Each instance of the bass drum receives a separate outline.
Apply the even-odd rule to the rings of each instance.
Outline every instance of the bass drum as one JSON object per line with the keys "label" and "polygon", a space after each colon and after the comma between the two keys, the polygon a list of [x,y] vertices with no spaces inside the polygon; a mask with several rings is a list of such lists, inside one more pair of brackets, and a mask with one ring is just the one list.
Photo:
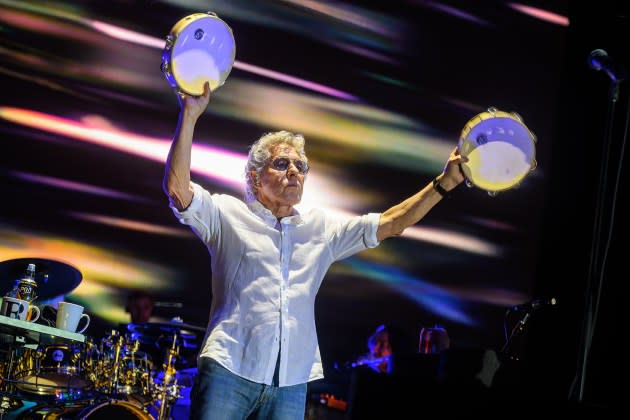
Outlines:
{"label": "bass drum", "polygon": [[70,420],[74,419],[81,420],[85,419],[98,420],[155,420],[150,414],[136,405],[126,401],[111,400],[95,404],[84,403],[66,404],[62,405],[58,404],[40,404],[33,407],[15,417],[11,417],[13,413],[9,413],[9,419],[13,418],[21,420],[43,419],[52,420]]}
{"label": "bass drum", "polygon": [[112,400],[89,406],[80,412],[77,418],[80,419],[103,420],[110,420],[114,419],[119,420],[134,420],[138,419],[143,420],[153,420],[153,417],[146,411],[141,408],[137,405],[126,401]]}
{"label": "bass drum", "polygon": [[203,94],[203,86],[207,80],[212,91],[223,85],[231,70],[235,59],[235,41],[231,28],[213,12],[191,14],[181,19],[175,24],[166,38],[166,43],[163,51],[161,69],[171,86],[187,94],[197,96]]}
{"label": "bass drum", "polygon": [[536,168],[536,137],[523,122],[518,114],[501,111],[490,107],[487,112],[483,112],[470,119],[464,127],[461,133],[458,148],[460,155],[468,157],[468,162],[460,164],[468,186],[475,186],[486,191],[491,195],[510,189],[519,185],[528,174]]}

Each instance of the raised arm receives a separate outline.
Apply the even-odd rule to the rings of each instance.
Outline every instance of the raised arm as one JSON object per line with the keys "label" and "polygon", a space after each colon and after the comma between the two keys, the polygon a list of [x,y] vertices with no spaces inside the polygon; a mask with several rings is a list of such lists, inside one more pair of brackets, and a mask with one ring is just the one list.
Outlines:
{"label": "raised arm", "polygon": [[167,158],[163,183],[163,189],[178,210],[183,212],[190,204],[193,197],[193,192],[190,182],[191,154],[193,137],[195,125],[198,119],[204,112],[208,105],[210,98],[210,90],[209,85],[206,81],[203,94],[199,96],[190,96],[183,93],[177,93],[180,110],[178,123],[172,144]]}
{"label": "raised arm", "polygon": [[[398,204],[388,209],[381,215],[379,227],[377,231],[377,237],[380,242],[388,237],[400,235],[406,228],[415,224],[419,221],[442,199],[442,195],[434,188],[433,183],[429,183],[422,190]],[[456,147],[452,152],[445,166],[444,172],[437,177],[438,184],[445,190],[450,191],[463,181],[464,177],[460,169],[459,164],[467,161],[467,158],[459,155]]]}

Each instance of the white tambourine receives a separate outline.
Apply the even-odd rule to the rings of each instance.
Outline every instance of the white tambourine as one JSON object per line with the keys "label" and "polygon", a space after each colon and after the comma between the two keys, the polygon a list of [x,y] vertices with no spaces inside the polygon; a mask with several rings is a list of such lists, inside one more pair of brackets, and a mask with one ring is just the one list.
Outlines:
{"label": "white tambourine", "polygon": [[187,94],[197,96],[203,94],[203,86],[207,80],[212,91],[223,85],[231,70],[235,59],[235,41],[231,28],[213,12],[191,14],[181,19],[174,25],[166,39],[166,44],[163,51],[161,69],[171,86]]}
{"label": "white tambourine", "polygon": [[536,137],[523,122],[519,114],[500,111],[495,108],[489,108],[487,112],[483,112],[470,119],[464,127],[461,133],[458,148],[460,155],[468,157],[468,162],[460,164],[468,186],[475,186],[486,191],[491,195],[507,190],[519,185],[528,174],[536,168]]}

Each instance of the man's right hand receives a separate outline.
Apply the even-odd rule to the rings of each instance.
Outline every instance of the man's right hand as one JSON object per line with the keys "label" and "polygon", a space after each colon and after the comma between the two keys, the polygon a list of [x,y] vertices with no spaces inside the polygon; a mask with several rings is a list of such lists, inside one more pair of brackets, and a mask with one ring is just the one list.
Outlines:
{"label": "man's right hand", "polygon": [[198,96],[194,96],[181,92],[177,93],[178,100],[181,110],[189,117],[196,119],[204,113],[210,100],[211,92],[208,81],[206,81],[204,85],[204,91],[202,95]]}

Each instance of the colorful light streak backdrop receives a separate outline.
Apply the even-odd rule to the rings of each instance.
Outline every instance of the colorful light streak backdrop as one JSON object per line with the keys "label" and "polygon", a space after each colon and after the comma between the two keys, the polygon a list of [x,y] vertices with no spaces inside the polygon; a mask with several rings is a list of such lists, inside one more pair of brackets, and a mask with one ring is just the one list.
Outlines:
{"label": "colorful light streak backdrop", "polygon": [[[368,334],[385,321],[416,335],[421,327],[439,323],[447,328],[453,344],[495,348],[502,346],[504,308],[530,299],[537,272],[537,247],[554,126],[563,43],[568,24],[566,1],[551,1],[544,8],[523,3],[402,1],[372,9],[360,2],[295,1],[268,2],[212,1],[213,10],[232,27],[236,41],[236,60],[226,84],[214,92],[210,107],[196,128],[192,178],[210,190],[242,196],[244,163],[249,144],[265,132],[284,128],[305,134],[311,166],[301,209],[320,206],[341,216],[383,210],[422,188],[440,171],[468,119],[490,106],[519,113],[538,138],[538,168],[517,188],[492,197],[480,190],[462,187],[402,236],[333,266],[316,301],[325,366],[363,352]],[[88,313],[100,320],[92,329],[128,321],[124,308],[125,295],[132,289],[146,288],[161,301],[183,303],[182,309],[160,308],[156,320],[179,316],[191,324],[205,325],[211,299],[209,258],[205,249],[189,230],[176,222],[161,189],[163,165],[177,120],[177,99],[159,69],[165,36],[181,17],[208,9],[206,1],[0,1],[0,146],[1,205],[0,222],[0,261],[18,258],[47,258],[71,264],[81,271],[84,280],[67,298],[84,304]]]}

